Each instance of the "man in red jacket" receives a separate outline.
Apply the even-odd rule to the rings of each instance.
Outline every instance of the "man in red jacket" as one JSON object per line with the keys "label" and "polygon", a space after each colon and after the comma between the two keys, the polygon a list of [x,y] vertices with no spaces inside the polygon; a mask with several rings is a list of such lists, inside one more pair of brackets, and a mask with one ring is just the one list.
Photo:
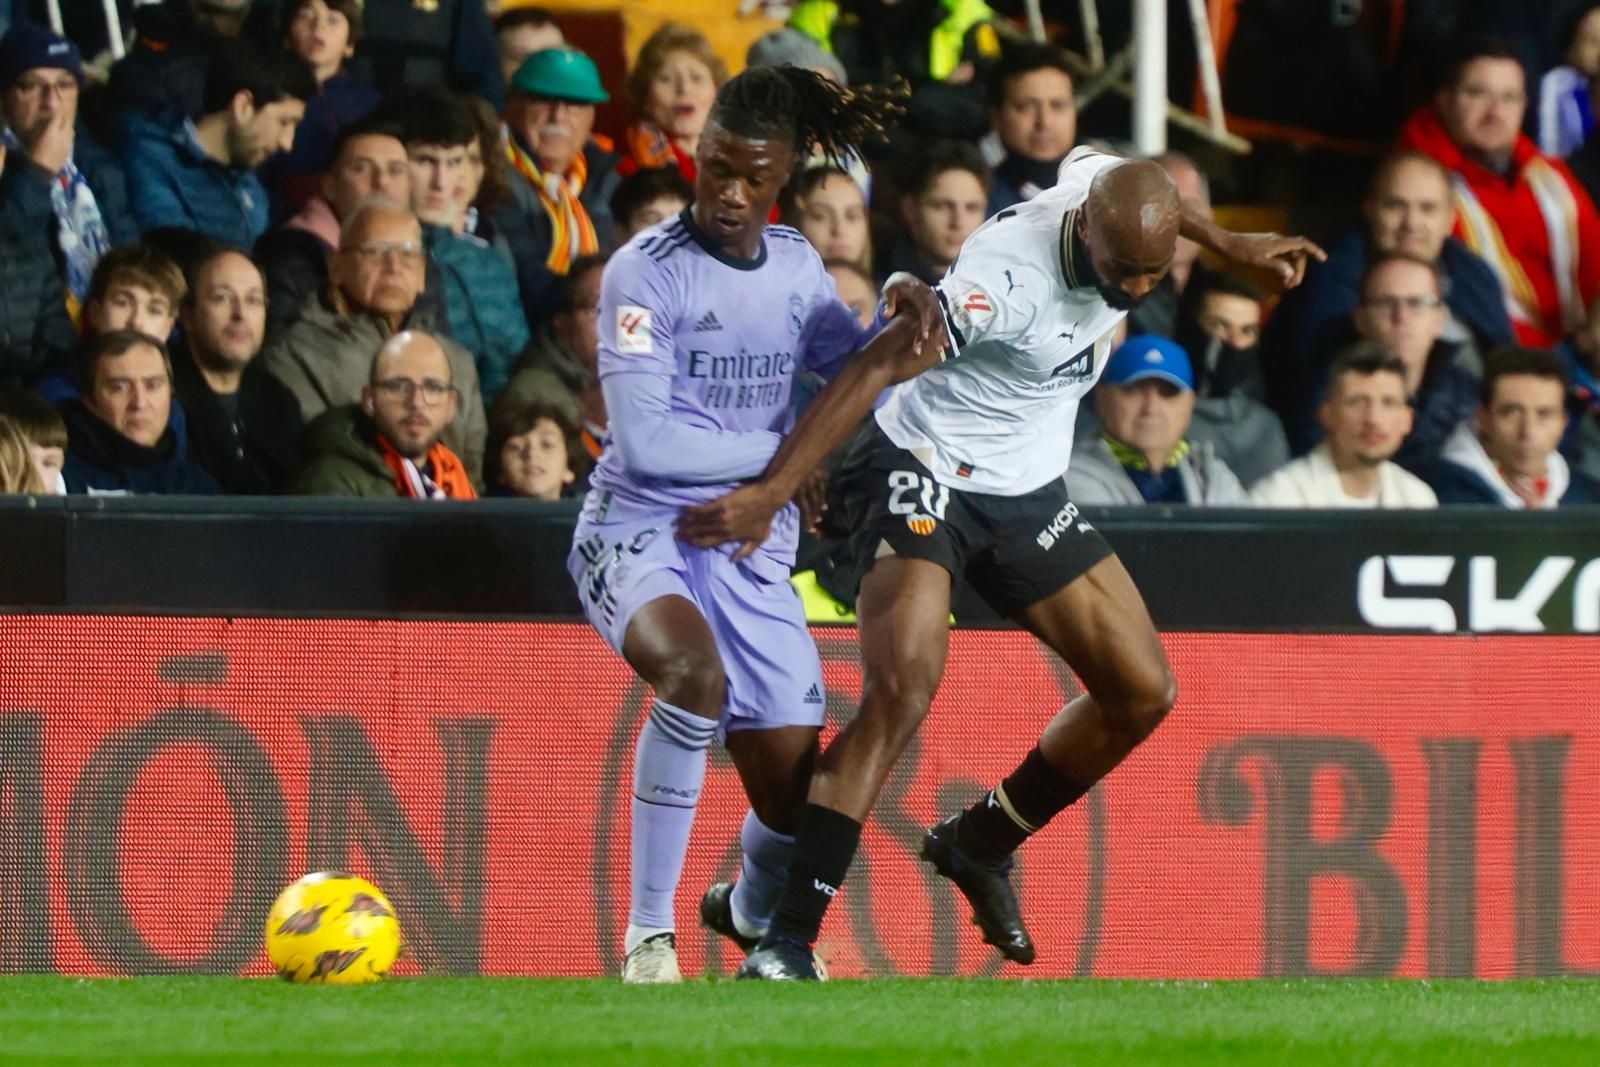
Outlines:
{"label": "man in red jacket", "polygon": [[1437,160],[1451,172],[1456,210],[1454,233],[1489,264],[1498,277],[1518,342],[1545,347],[1569,336],[1592,357],[1600,351],[1600,315],[1595,315],[1600,286],[1600,214],[1561,160],[1541,154],[1521,129],[1527,102],[1525,72],[1509,45],[1487,40],[1462,49],[1431,104],[1412,115],[1400,134],[1400,146],[1418,149]]}

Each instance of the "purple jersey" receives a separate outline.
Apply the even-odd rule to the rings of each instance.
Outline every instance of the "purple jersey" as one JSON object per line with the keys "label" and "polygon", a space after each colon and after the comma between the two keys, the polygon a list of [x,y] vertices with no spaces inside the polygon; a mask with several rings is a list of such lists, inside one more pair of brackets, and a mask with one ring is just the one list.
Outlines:
{"label": "purple jersey", "polygon": [[[758,255],[746,261],[727,256],[695,225],[687,209],[677,217],[640,233],[605,267],[599,311],[599,374],[607,403],[609,427],[604,450],[593,475],[589,509],[612,506],[670,512],[714,498],[763,471],[793,420],[792,392],[796,376],[810,372],[830,377],[865,338],[811,245],[794,228],[768,225]],[[797,526],[791,508],[776,523],[767,548],[779,556],[791,556]]]}

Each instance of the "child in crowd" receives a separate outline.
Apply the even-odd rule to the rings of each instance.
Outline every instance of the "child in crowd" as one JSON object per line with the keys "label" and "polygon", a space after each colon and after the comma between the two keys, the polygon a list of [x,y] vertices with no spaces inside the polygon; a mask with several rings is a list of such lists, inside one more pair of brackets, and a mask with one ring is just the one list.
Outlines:
{"label": "child in crowd", "polygon": [[313,72],[319,93],[307,103],[305,115],[297,129],[292,151],[272,159],[263,167],[262,181],[274,196],[274,219],[280,220],[296,213],[320,188],[321,175],[328,168],[339,129],[368,115],[378,104],[381,94],[355,76],[347,66],[362,35],[362,0],[287,0],[282,9],[284,46]]}
{"label": "child in crowd", "polygon": [[579,443],[577,430],[555,406],[534,402],[498,413],[491,427],[485,461],[488,496],[529,498],[542,501],[555,501],[566,495],[581,494],[586,487],[586,478],[580,480],[580,467],[586,467],[586,454]]}
{"label": "child in crowd", "polygon": [[61,415],[40,396],[25,388],[0,388],[0,422],[11,426],[25,446],[28,462],[38,479],[38,488],[30,490],[11,489],[7,491],[33,491],[48,495],[64,495],[66,491],[62,472],[68,438],[66,425]]}

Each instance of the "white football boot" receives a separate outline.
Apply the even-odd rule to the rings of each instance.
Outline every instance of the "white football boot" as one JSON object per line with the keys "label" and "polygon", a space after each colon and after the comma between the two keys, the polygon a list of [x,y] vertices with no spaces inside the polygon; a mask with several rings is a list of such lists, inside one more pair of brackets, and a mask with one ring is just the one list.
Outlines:
{"label": "white football boot", "polygon": [[677,983],[683,980],[679,969],[675,947],[675,939],[673,933],[662,933],[642,941],[625,958],[622,968],[622,981],[626,984],[660,984]]}

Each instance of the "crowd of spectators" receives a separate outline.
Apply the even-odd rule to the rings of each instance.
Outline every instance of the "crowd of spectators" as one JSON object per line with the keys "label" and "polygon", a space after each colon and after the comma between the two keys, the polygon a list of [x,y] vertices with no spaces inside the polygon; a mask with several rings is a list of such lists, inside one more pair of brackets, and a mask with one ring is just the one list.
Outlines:
{"label": "crowd of spectators", "polygon": [[[615,85],[564,36],[559,12],[480,0],[162,0],[127,11],[130,50],[113,64],[84,62],[106,48],[104,32],[77,18],[58,36],[26,0],[15,0],[0,51],[0,492],[307,494],[378,497],[557,499],[582,493],[608,427],[596,369],[600,280],[608,253],[691,204],[699,138],[730,65],[698,28],[668,21],[651,34]],[[1527,70],[1525,42],[1465,38],[1432,60],[1441,74],[1374,164],[1360,210],[1299,288],[1284,294],[1219,269],[1182,241],[1170,274],[1132,313],[1079,417],[1067,479],[1079,504],[1307,507],[1430,507],[1440,502],[1536,509],[1595,502],[1600,463],[1600,137],[1592,136],[1600,83],[1600,4],[1566,4],[1559,65]],[[804,163],[776,212],[816,247],[846,304],[867,324],[884,278],[899,270],[936,283],[982,220],[1051,188],[1064,156],[1081,140],[1074,58],[1055,44],[1036,42],[980,0],[801,0],[785,26],[758,39],[743,62],[805,65],[839,82],[906,85],[905,120],[854,158]],[[1211,210],[1211,176],[1188,154],[1157,156],[1186,202]],[[614,131],[596,130],[596,107],[625,100],[632,120]]]}

